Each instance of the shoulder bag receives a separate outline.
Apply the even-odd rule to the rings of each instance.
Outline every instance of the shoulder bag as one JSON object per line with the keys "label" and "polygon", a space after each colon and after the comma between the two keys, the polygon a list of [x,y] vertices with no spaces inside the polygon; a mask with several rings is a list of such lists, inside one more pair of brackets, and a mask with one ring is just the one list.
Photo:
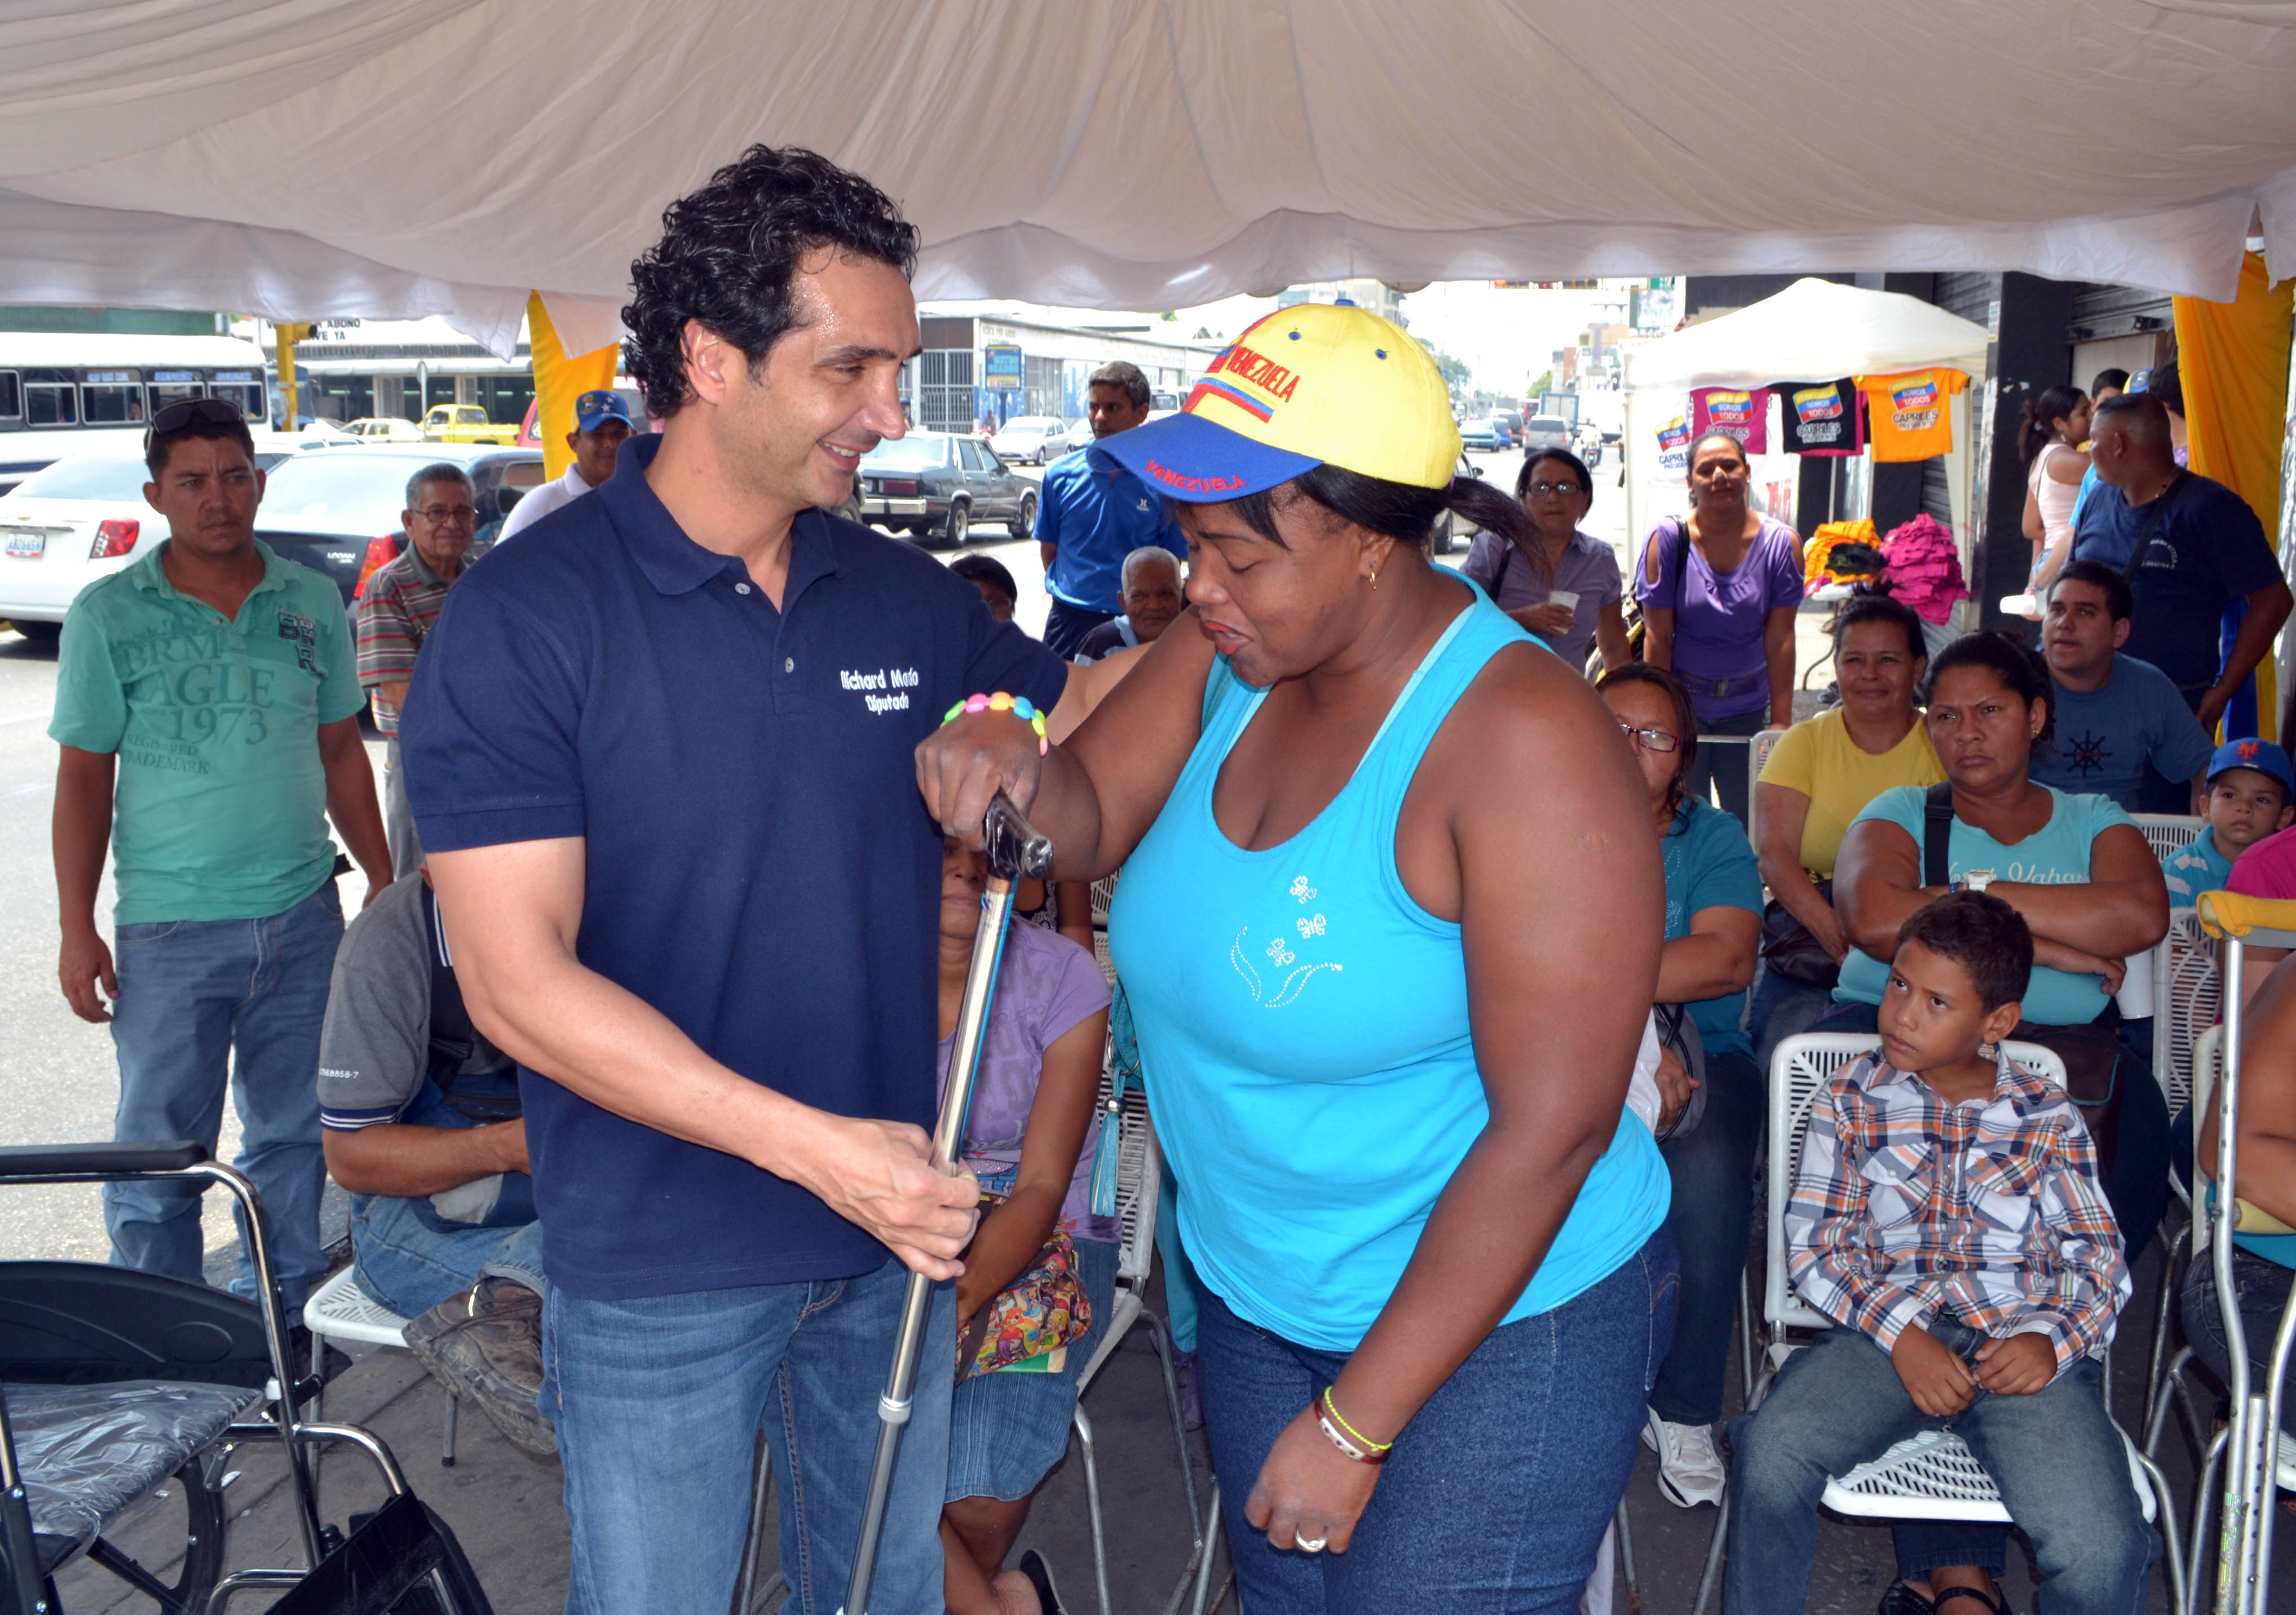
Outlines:
{"label": "shoulder bag", "polygon": [[[2114,1159],[2126,1089],[2119,1081],[2125,1056],[2118,1031],[2119,1011],[2110,1001],[2097,1021],[2085,1024],[2046,1026],[2021,1021],[2009,1035],[2012,1040],[2030,1042],[2053,1050],[2064,1063],[2067,1094],[2074,1102],[2095,1146],[2101,1175],[2109,1174]],[[1949,836],[1954,816],[1950,783],[1930,786],[1926,794],[1922,846],[1923,885],[1950,887]]]}

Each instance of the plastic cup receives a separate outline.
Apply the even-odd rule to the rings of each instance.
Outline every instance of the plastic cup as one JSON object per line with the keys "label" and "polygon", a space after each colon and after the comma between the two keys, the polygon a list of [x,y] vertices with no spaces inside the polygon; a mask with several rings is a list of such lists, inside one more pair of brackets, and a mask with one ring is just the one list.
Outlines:
{"label": "plastic cup", "polygon": [[1579,596],[1576,592],[1555,590],[1549,593],[1547,603],[1562,606],[1574,611],[1578,603]]}

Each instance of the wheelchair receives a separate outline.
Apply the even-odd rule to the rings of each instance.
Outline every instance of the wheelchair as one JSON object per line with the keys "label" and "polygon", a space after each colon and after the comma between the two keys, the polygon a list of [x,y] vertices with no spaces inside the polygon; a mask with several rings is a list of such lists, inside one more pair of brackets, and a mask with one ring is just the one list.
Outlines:
{"label": "wheelchair", "polygon": [[[0,1147],[0,1185],[139,1180],[221,1185],[236,1201],[258,1285],[256,1299],[119,1267],[60,1261],[0,1262],[0,1615],[60,1615],[56,1572],[83,1557],[155,1602],[165,1615],[218,1612],[241,1591],[291,1589],[272,1608],[283,1615],[491,1615],[491,1608],[447,1527],[413,1495],[388,1447],[365,1429],[300,1417],[320,1391],[318,1373],[298,1374],[276,1285],[259,1198],[247,1179],[192,1142]],[[225,1573],[227,1514],[220,1494],[224,1461],[236,1446],[275,1442],[283,1451],[304,1563]],[[182,1495],[186,1545],[168,1581],[105,1538],[104,1529],[132,1504],[163,1488]],[[332,1444],[358,1448],[378,1467],[390,1496],[378,1510],[352,1519],[348,1534],[322,1520],[316,1485],[317,1450]]]}

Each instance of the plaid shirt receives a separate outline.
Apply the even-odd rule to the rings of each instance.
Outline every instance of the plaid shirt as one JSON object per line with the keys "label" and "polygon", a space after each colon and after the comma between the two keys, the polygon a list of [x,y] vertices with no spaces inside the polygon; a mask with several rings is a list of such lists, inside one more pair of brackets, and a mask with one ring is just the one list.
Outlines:
{"label": "plaid shirt", "polygon": [[1867,1334],[1887,1351],[1908,1325],[1926,1324],[1941,1309],[1990,1337],[2041,1332],[2053,1342],[2059,1368],[2107,1347],[2130,1286],[2119,1230],[2099,1187],[2095,1148],[2072,1102],[2061,1090],[2001,1058],[1993,1098],[1949,1106],[1919,1077],[1892,1069],[1876,1052],[1840,1071],[1814,1101],[1784,1226],[1792,1286],[1815,1309]]}
{"label": "plaid shirt", "polygon": [[[410,679],[419,652],[441,611],[451,584],[443,580],[421,559],[411,541],[404,553],[372,574],[357,611],[357,657],[359,683],[371,690],[384,684]],[[377,727],[383,734],[396,736],[399,726],[399,710],[377,693],[373,701]]]}

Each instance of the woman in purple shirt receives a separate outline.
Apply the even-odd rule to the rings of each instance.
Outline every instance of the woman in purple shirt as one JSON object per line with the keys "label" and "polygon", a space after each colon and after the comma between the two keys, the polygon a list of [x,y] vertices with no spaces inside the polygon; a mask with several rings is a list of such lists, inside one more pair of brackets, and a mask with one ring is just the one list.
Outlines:
{"label": "woman in purple shirt", "polygon": [[[1115,1219],[1088,1215],[1094,1157],[1089,1142],[1111,997],[1106,979],[1093,955],[1052,930],[1020,923],[1009,928],[969,1112],[964,1157],[986,1192],[1004,1197],[984,1214],[956,1281],[959,1340],[978,1312],[1029,1268],[1058,1223],[1070,1234],[1093,1316],[1090,1330],[1066,1346],[1065,1365],[1055,1373],[1017,1366],[968,1377],[954,1389],[950,1414],[949,1470],[942,1522],[946,1607],[956,1615],[1025,1615],[1054,1608],[1049,1573],[1033,1549],[1013,1572],[1001,1569],[1027,1517],[1032,1491],[1065,1454],[1079,1375],[1098,1344],[1111,1309],[1119,1229]],[[950,840],[945,852],[939,923],[939,1080],[945,1086],[958,1008],[979,923],[986,873],[980,856]]]}
{"label": "woman in purple shirt", "polygon": [[1617,553],[1611,544],[1579,530],[1594,499],[1591,472],[1578,456],[1564,450],[1547,450],[1527,458],[1518,476],[1514,493],[1533,521],[1537,536],[1526,543],[1513,543],[1488,530],[1476,533],[1460,572],[1479,585],[1505,613],[1556,651],[1573,668],[1587,672],[1590,650],[1600,649],[1605,672],[1631,660],[1621,611],[1623,580]]}
{"label": "woman in purple shirt", "polygon": [[[1741,442],[1726,432],[1710,430],[1691,445],[1689,482],[1693,509],[1687,518],[1668,518],[1651,529],[1637,571],[1635,589],[1647,626],[1645,656],[1652,665],[1674,671],[1692,692],[1702,738],[1751,735],[1792,726],[1795,641],[1794,617],[1803,595],[1801,541],[1791,527],[1754,512],[1749,501],[1750,465]],[[1739,745],[1702,746],[1694,770],[1684,785],[1690,795],[1704,798],[1710,782],[1718,783],[1720,805],[1745,824],[1749,803],[1747,754]]]}

